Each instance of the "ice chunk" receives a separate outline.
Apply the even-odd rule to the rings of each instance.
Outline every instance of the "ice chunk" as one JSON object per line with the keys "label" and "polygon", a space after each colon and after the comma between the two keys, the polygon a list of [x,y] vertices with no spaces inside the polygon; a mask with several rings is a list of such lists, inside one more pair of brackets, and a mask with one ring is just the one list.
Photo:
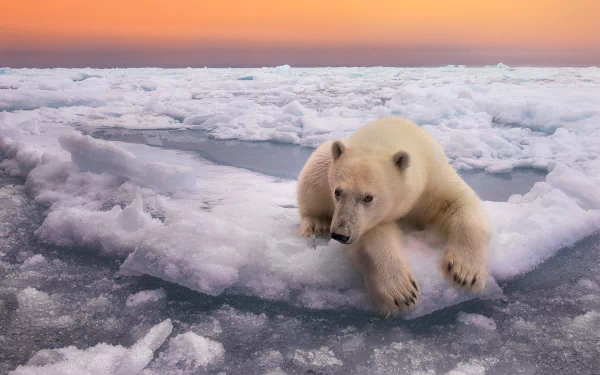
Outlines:
{"label": "ice chunk", "polygon": [[[18,90],[9,94],[4,90],[0,91],[0,111],[33,110],[46,107],[51,108],[77,107],[81,106],[94,107],[100,107],[105,105],[108,98],[105,92],[99,92],[93,89],[83,89],[76,92],[73,90],[57,90],[50,93],[46,90],[36,88],[29,90]],[[114,94],[110,100],[116,99]]]}
{"label": "ice chunk", "polygon": [[45,349],[39,351],[32,356],[27,363],[28,366],[44,366],[54,364],[63,361],[65,357],[60,351],[56,350],[49,350]]}
{"label": "ice chunk", "polygon": [[501,62],[495,65],[486,65],[485,68],[496,68],[505,69],[509,68],[509,67]]}
{"label": "ice chunk", "polygon": [[89,299],[86,304],[86,307],[92,309],[96,311],[98,310],[105,309],[111,306],[111,302],[106,296],[102,295],[97,297]]}
{"label": "ice chunk", "polygon": [[577,202],[580,207],[586,210],[596,210],[600,209],[600,189],[598,189],[598,185],[593,182],[583,173],[570,168],[564,165],[560,164],[555,166],[552,172],[547,176],[546,181],[553,186],[561,190]]}
{"label": "ice chunk", "polygon": [[467,362],[460,362],[454,369],[447,373],[447,375],[486,375],[486,367],[474,360]]}
{"label": "ice chunk", "polygon": [[200,125],[207,121],[209,119],[216,116],[216,114],[214,113],[205,113],[203,114],[198,114],[192,115],[186,118],[185,118],[183,123],[186,125]]}
{"label": "ice chunk", "polygon": [[489,166],[485,168],[485,171],[489,173],[510,173],[513,169],[513,167],[511,163],[497,163],[497,164]]}
{"label": "ice chunk", "polygon": [[469,99],[473,100],[473,95],[471,91],[467,89],[463,89],[459,91],[457,95],[458,98]]}
{"label": "ice chunk", "polygon": [[246,334],[252,331],[256,332],[266,327],[269,321],[267,317],[264,313],[260,314],[254,314],[247,312],[242,312],[227,305],[225,305],[215,312],[215,316],[224,324],[227,324],[230,328],[237,332],[242,332]]}
{"label": "ice chunk", "polygon": [[57,296],[53,296],[33,288],[29,287],[17,293],[18,308],[17,312],[20,319],[30,324],[45,327],[65,327],[73,323],[73,318],[67,315],[63,315],[61,306],[62,305]]}
{"label": "ice chunk", "polygon": [[12,176],[26,177],[41,161],[41,153],[34,148],[6,137],[0,136],[0,151],[3,159],[0,163],[0,168],[4,169]]}
{"label": "ice chunk", "polygon": [[600,291],[600,286],[595,282],[591,280],[587,279],[580,279],[577,283],[577,285],[583,288],[590,290]]}
{"label": "ice chunk", "polygon": [[278,367],[275,368],[264,373],[264,375],[287,375],[287,373],[280,368]]}
{"label": "ice chunk", "polygon": [[140,87],[145,91],[153,91],[157,89],[158,87],[158,83],[152,80],[146,80],[141,83],[140,82]]}
{"label": "ice chunk", "polygon": [[129,296],[126,302],[126,307],[134,307],[146,304],[150,302],[155,302],[166,297],[165,290],[161,288],[154,290],[145,290]]}
{"label": "ice chunk", "polygon": [[296,100],[294,100],[288,104],[284,107],[283,108],[283,113],[291,114],[295,116],[303,116],[310,112],[304,107]]}
{"label": "ice chunk", "polygon": [[530,321],[526,321],[521,318],[519,318],[513,321],[513,328],[519,333],[517,334],[528,335],[538,331],[538,327],[535,323]]}
{"label": "ice chunk", "polygon": [[31,362],[26,365],[20,365],[13,371],[8,374],[13,375],[112,375],[113,371],[121,357],[124,355],[127,349],[119,345],[115,346],[101,343],[93,347],[84,350],[71,346],[64,348],[52,350],[44,350],[42,354],[36,355],[32,358]]}
{"label": "ice chunk", "polygon": [[191,331],[202,336],[211,337],[215,337],[220,335],[223,331],[221,324],[219,320],[213,317],[209,317],[207,321],[192,325],[190,328]]}
{"label": "ice chunk", "polygon": [[169,318],[154,327],[141,339],[128,349],[118,345],[114,346],[102,343],[87,349],[81,349],[71,346],[65,348],[39,351],[28,361],[27,365],[18,366],[14,371],[9,373],[12,375],[136,375],[145,368],[152,359],[154,351],[158,349],[170,334],[173,327]]}
{"label": "ice chunk", "polygon": [[343,362],[337,358],[333,352],[327,347],[324,346],[318,349],[310,350],[297,349],[294,353],[293,357],[293,361],[300,365],[304,366],[309,368],[314,367],[321,369],[330,368],[334,368],[338,366],[342,366]]}
{"label": "ice chunk", "polygon": [[39,254],[37,254],[25,260],[21,266],[21,269],[29,270],[38,268],[43,265],[46,261],[43,255]]}
{"label": "ice chunk", "polygon": [[143,211],[143,206],[140,196],[124,209],[117,206],[108,211],[100,211],[92,210],[81,207],[63,207],[53,210],[35,233],[44,241],[64,246],[83,245],[102,249],[106,254],[124,255],[132,251],[150,231],[161,226],[160,220],[154,219],[147,213]]}
{"label": "ice chunk", "polygon": [[496,324],[494,320],[479,314],[472,314],[461,312],[457,316],[457,321],[466,325],[475,327],[486,330],[496,330]]}
{"label": "ice chunk", "polygon": [[102,78],[102,76],[101,75],[90,72],[82,71],[84,72],[80,72],[72,76],[71,79],[75,82],[83,81],[90,78]]}
{"label": "ice chunk", "polygon": [[596,329],[600,323],[600,312],[594,311],[590,311],[582,315],[576,316],[565,328],[565,330],[574,332],[579,334],[585,336],[600,338],[600,332]]}
{"label": "ice chunk", "polygon": [[179,374],[183,375],[209,369],[218,365],[224,360],[225,350],[221,343],[208,339],[191,332],[187,332],[170,339],[167,349],[159,354],[159,356],[143,374],[147,375],[158,374],[162,375],[167,374],[172,375]]}
{"label": "ice chunk", "polygon": [[253,76],[245,76],[238,78],[238,80],[245,81],[251,81],[255,79],[255,77]]}
{"label": "ice chunk", "polygon": [[282,76],[287,77],[289,77],[291,74],[291,69],[290,65],[286,65],[288,64],[280,66],[279,66],[275,68],[275,73]]}
{"label": "ice chunk", "polygon": [[357,365],[357,373],[366,374],[383,375],[395,373],[419,373],[424,374],[435,373],[435,359],[439,357],[439,353],[433,352],[427,347],[421,343],[412,340],[408,338],[403,338],[404,342],[394,342],[389,345],[375,347],[369,359],[362,364]]}
{"label": "ice chunk", "polygon": [[271,350],[261,353],[257,360],[257,365],[264,367],[270,367],[272,368],[281,364],[284,362],[284,358],[280,351],[276,350]]}
{"label": "ice chunk", "polygon": [[[564,175],[571,176],[578,182],[578,174],[563,168],[556,168],[547,177],[547,182],[536,183],[530,192],[524,195],[513,195],[507,203],[497,202],[486,202],[486,206],[489,210],[494,234],[492,238],[490,258],[489,262],[493,276],[503,279],[527,272],[555,253],[558,249],[572,244],[583,237],[592,233],[600,224],[600,211],[596,209],[587,209],[596,206],[596,193],[587,190],[573,192],[574,197],[564,192],[561,188],[568,192],[573,191],[573,186],[568,179],[563,179]],[[586,187],[586,181],[581,184]],[[552,187],[554,183],[558,188]]]}
{"label": "ice chunk", "polygon": [[[123,274],[127,275],[131,271],[159,276],[169,281],[176,282],[205,293],[215,295],[219,294],[226,288],[234,284],[239,278],[238,269],[247,259],[248,245],[252,246],[255,241],[251,240],[247,231],[230,222],[213,218],[207,213],[197,213],[177,222],[158,227],[143,237],[137,251],[130,255],[121,267]],[[240,247],[242,238],[250,240],[242,247]]]}
{"label": "ice chunk", "polygon": [[193,189],[195,185],[195,177],[189,168],[174,166],[163,163],[149,163],[138,160],[136,156],[125,150],[108,142],[94,139],[90,136],[74,135],[59,138],[60,144],[66,151],[70,152],[72,161],[83,171],[90,171],[98,173],[109,173],[154,189],[160,192],[168,193],[183,189]]}
{"label": "ice chunk", "polygon": [[141,339],[132,346],[119,361],[119,363],[114,372],[114,375],[132,375],[137,374],[145,368],[150,362],[153,359],[154,353],[164,342],[171,333],[173,329],[172,321],[168,319],[155,326],[149,331],[145,337]]}

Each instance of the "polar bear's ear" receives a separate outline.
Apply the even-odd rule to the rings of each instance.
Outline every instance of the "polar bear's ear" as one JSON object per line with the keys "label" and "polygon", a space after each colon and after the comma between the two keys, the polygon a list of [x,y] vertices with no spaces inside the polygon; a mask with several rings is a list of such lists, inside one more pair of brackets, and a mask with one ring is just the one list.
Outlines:
{"label": "polar bear's ear", "polygon": [[332,152],[333,159],[336,160],[345,152],[346,148],[346,147],[340,140],[333,142],[331,150]]}
{"label": "polar bear's ear", "polygon": [[399,151],[393,156],[393,160],[395,165],[402,170],[404,170],[409,167],[410,163],[410,157],[408,153],[404,151]]}

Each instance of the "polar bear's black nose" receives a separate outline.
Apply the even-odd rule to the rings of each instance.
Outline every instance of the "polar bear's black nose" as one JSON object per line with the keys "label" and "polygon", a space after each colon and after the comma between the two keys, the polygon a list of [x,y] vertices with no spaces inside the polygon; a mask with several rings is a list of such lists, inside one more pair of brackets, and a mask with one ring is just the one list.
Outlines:
{"label": "polar bear's black nose", "polygon": [[346,236],[332,232],[331,237],[331,238],[344,244],[348,242],[349,238],[350,237]]}

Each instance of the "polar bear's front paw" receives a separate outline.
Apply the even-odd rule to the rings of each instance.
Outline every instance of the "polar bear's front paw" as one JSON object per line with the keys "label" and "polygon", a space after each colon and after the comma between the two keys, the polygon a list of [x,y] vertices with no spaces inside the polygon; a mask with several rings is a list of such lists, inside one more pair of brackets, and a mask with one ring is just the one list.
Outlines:
{"label": "polar bear's front paw", "polygon": [[365,279],[367,292],[376,310],[387,317],[408,311],[416,305],[419,295],[419,289],[414,276],[410,269],[404,268],[400,272],[396,272],[385,275],[372,275]]}
{"label": "polar bear's front paw", "polygon": [[450,283],[457,287],[473,292],[480,292],[485,289],[487,276],[487,268],[485,258],[481,256],[473,255],[473,253],[466,250],[447,248],[441,265],[442,272]]}
{"label": "polar bear's front paw", "polygon": [[310,217],[303,217],[302,222],[300,228],[300,234],[305,237],[318,236],[326,235],[330,233],[331,220],[326,218]]}

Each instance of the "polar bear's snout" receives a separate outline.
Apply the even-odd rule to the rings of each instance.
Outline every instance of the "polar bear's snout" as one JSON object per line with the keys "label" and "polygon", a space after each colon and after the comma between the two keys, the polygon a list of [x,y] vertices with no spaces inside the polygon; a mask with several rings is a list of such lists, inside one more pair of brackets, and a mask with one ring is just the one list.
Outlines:
{"label": "polar bear's snout", "polygon": [[330,230],[331,234],[331,238],[343,244],[351,244],[360,237],[360,229],[358,225],[357,208],[353,201],[354,200],[342,198],[336,200],[336,208],[332,220]]}
{"label": "polar bear's snout", "polygon": [[343,244],[347,244],[349,240],[349,237],[344,235],[333,232],[332,231],[331,238]]}

